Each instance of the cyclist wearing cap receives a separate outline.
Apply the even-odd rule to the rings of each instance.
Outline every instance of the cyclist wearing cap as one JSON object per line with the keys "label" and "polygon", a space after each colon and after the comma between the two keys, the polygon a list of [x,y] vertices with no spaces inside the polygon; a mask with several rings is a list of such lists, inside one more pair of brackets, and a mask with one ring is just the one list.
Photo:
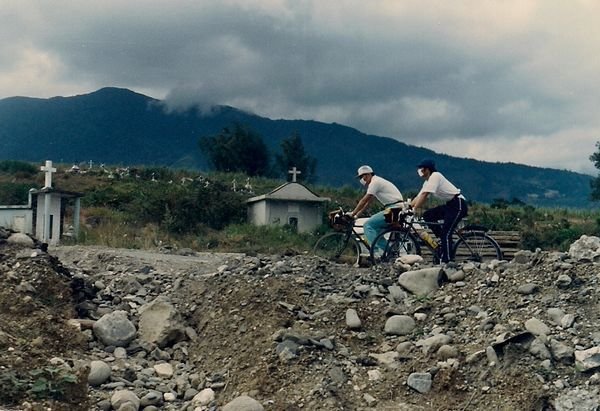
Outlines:
{"label": "cyclist wearing cap", "polygon": [[468,209],[465,198],[461,193],[461,190],[457,188],[438,171],[434,161],[430,159],[424,159],[417,166],[418,175],[424,180],[423,187],[417,196],[412,200],[411,205],[414,208],[422,208],[431,193],[435,197],[445,201],[445,204],[426,210],[423,214],[423,219],[427,222],[436,222],[440,220],[444,221],[443,225],[431,225],[430,227],[434,234],[440,238],[441,242],[439,250],[441,263],[448,263],[451,254],[450,249],[452,242],[451,236],[454,229],[460,220],[467,215]]}
{"label": "cyclist wearing cap", "polygon": [[[353,218],[358,216],[369,207],[375,198],[385,207],[389,207],[401,203],[403,199],[402,195],[398,189],[394,184],[387,180],[374,174],[373,170],[369,165],[364,165],[358,168],[357,177],[362,185],[367,187],[366,193],[359,201],[354,210],[350,213]],[[363,225],[364,233],[370,245],[378,234],[386,225],[384,214],[384,209],[369,218]]]}

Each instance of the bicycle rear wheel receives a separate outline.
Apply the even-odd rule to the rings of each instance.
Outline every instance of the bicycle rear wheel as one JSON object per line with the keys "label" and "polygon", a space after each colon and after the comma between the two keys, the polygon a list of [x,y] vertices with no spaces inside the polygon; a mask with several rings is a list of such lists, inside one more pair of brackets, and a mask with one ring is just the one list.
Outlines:
{"label": "bicycle rear wheel", "polygon": [[502,260],[502,252],[497,242],[483,231],[471,231],[462,233],[462,238],[459,238],[454,245],[453,250],[454,261],[459,262],[469,261],[476,262],[488,262],[495,259]]}
{"label": "bicycle rear wheel", "polygon": [[392,263],[399,257],[410,254],[414,254],[421,255],[420,247],[414,236],[408,230],[396,228],[391,228],[384,231],[377,236],[374,241],[370,251],[372,263]]}
{"label": "bicycle rear wheel", "polygon": [[360,250],[359,245],[349,234],[341,232],[334,232],[323,235],[316,243],[313,249],[313,254],[337,263],[352,264],[358,264],[360,259]]}

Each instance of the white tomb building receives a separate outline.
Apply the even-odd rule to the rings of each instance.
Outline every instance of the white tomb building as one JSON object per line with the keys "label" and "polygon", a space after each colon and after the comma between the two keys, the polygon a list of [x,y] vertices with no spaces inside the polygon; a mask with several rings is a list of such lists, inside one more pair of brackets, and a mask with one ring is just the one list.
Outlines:
{"label": "white tomb building", "polygon": [[57,171],[49,160],[39,169],[45,173],[45,183],[43,188],[29,190],[28,205],[8,205],[0,206],[0,226],[11,229],[15,231],[33,235],[40,241],[53,245],[58,245],[65,226],[65,219],[68,202],[71,202],[73,207],[72,218],[72,224],[73,230],[72,235],[76,237],[79,231],[80,213],[80,199],[84,194],[62,190],[52,187],[52,174]]}
{"label": "white tomb building", "polygon": [[289,172],[292,176],[292,181],[284,184],[278,187],[266,194],[250,198],[246,201],[248,205],[248,221],[253,224],[258,225],[289,225],[296,228],[300,232],[308,232],[318,227],[322,222],[324,203],[331,200],[328,198],[318,196],[309,189],[296,181],[297,174],[301,173],[294,167]]}

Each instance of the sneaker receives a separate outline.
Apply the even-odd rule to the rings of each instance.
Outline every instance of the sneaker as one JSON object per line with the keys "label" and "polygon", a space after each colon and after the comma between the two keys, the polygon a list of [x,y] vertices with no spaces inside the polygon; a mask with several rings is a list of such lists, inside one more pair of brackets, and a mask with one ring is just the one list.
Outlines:
{"label": "sneaker", "polygon": [[450,261],[446,263],[445,264],[447,268],[456,269],[458,268],[458,264],[454,261]]}

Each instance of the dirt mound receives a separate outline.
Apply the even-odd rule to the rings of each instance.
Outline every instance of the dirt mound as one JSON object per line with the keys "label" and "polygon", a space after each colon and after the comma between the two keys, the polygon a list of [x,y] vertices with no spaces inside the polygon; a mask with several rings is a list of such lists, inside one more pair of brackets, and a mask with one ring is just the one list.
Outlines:
{"label": "dirt mound", "polygon": [[[0,396],[7,405],[28,398],[39,405],[49,405],[54,409],[87,409],[87,376],[84,369],[78,370],[72,369],[73,363],[60,359],[79,358],[86,347],[85,340],[79,330],[68,324],[68,320],[75,317],[75,305],[72,292],[70,274],[56,258],[38,249],[25,246],[2,243],[0,247],[0,350],[3,354],[0,358]],[[40,403],[37,398],[47,399]],[[50,401],[55,398],[61,402]]]}
{"label": "dirt mound", "polygon": [[[590,350],[600,346],[598,294],[598,267],[594,256],[578,257],[564,253],[519,252],[513,261],[472,264],[444,269],[428,295],[412,295],[398,285],[399,276],[413,275],[416,282],[438,268],[420,262],[410,267],[377,266],[365,269],[334,264],[309,256],[251,256],[239,254],[201,254],[175,255],[94,247],[57,247],[46,254],[38,250],[5,245],[0,246],[0,349],[10,353],[1,357],[3,389],[11,371],[23,378],[30,370],[47,367],[52,357],[59,357],[75,374],[91,361],[107,365],[109,373],[87,390],[89,409],[111,410],[115,394],[128,391],[139,409],[190,410],[217,410],[243,394],[257,400],[265,410],[575,410],[591,410],[598,405],[598,367]],[[125,313],[138,332],[133,340],[114,346],[89,327],[117,311]],[[158,321],[174,338],[151,342],[142,325],[151,305],[159,300],[174,316]],[[2,401],[21,404],[27,399],[35,404],[32,390],[5,394]],[[56,410],[86,393],[83,386],[53,406]],[[83,332],[66,323],[72,316],[85,317]]]}

